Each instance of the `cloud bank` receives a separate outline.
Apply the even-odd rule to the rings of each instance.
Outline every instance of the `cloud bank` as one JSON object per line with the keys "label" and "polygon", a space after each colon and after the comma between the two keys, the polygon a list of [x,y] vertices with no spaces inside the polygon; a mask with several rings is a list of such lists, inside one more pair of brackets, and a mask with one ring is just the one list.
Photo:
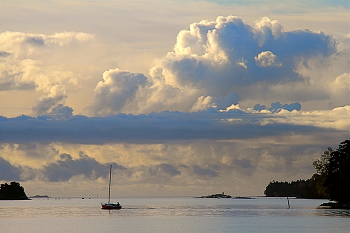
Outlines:
{"label": "cloud bank", "polygon": [[163,143],[173,141],[202,140],[215,140],[247,139],[290,134],[310,134],[333,131],[346,132],[350,125],[347,121],[350,109],[348,106],[328,111],[298,112],[294,109],[301,106],[297,104],[283,105],[275,102],[269,110],[262,106],[256,107],[257,110],[243,111],[236,108],[225,111],[217,111],[213,109],[205,111],[189,113],[177,112],[168,112],[134,115],[120,114],[104,117],[73,116],[67,119],[55,118],[44,116],[36,118],[25,116],[14,118],[0,118],[0,143],[21,143],[38,142],[43,143],[60,142],[82,144],[126,143]]}

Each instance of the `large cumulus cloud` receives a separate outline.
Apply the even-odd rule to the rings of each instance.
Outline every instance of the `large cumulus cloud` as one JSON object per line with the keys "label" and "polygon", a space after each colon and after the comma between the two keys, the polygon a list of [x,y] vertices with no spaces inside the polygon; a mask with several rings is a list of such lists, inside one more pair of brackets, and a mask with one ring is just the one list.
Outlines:
{"label": "large cumulus cloud", "polygon": [[297,64],[307,59],[318,56],[327,57],[335,52],[335,42],[333,38],[324,34],[303,30],[284,32],[281,25],[275,20],[264,18],[259,21],[253,26],[248,25],[241,18],[231,16],[227,17],[219,17],[214,21],[202,21],[198,23],[191,24],[189,29],[180,32],[173,52],[169,53],[162,61],[159,67],[166,82],[179,87],[190,86],[197,88],[205,88],[209,94],[217,94],[224,95],[235,90],[243,85],[251,85],[257,83],[268,83],[272,84],[298,81],[302,78],[296,71]]}
{"label": "large cumulus cloud", "polygon": [[[92,115],[102,112],[106,115],[120,112],[137,113],[147,113],[153,111],[175,110],[182,111],[198,111],[210,108],[222,109],[256,97],[247,93],[256,92],[257,86],[271,93],[269,99],[276,101],[284,97],[272,91],[276,85],[287,86],[292,83],[308,88],[310,76],[299,71],[302,67],[306,67],[309,60],[320,61],[329,58],[336,53],[336,42],[334,38],[321,32],[314,32],[307,30],[284,31],[282,26],[278,21],[264,17],[251,26],[238,17],[232,16],[225,17],[221,16],[214,21],[204,20],[190,25],[188,29],[179,32],[174,49],[164,57],[156,61],[156,65],[150,70],[150,79],[143,81],[143,88],[132,88],[128,85],[130,91],[124,91],[122,95],[116,95],[114,90],[126,84],[111,81],[107,84],[105,74],[103,92],[101,83],[96,87]],[[102,98],[108,99],[108,105],[101,104]],[[128,76],[136,76],[140,74],[129,73]],[[291,101],[297,102],[295,97]],[[139,85],[137,80],[134,85]]]}

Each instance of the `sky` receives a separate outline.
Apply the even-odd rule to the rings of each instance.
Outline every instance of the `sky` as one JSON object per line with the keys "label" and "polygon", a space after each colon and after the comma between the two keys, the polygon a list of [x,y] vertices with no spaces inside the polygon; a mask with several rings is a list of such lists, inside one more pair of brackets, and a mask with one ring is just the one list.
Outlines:
{"label": "sky", "polygon": [[310,178],[315,172],[312,163],[329,147],[336,149],[339,143],[350,137],[350,42],[349,1],[313,0],[296,1],[252,0],[247,1],[149,0],[138,1],[118,0],[2,0],[0,7],[0,183],[19,181],[28,195],[47,195],[55,197],[103,197],[107,195],[109,165],[113,165],[112,195],[116,197],[143,196],[200,196],[223,192],[235,196],[262,195],[270,180],[289,181]]}

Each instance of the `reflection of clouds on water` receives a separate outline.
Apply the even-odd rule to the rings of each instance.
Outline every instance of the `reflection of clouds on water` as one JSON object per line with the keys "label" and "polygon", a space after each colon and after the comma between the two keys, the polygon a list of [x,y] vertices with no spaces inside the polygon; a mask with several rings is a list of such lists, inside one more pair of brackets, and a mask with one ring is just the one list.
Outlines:
{"label": "reflection of clouds on water", "polygon": [[3,232],[13,232],[13,228],[18,232],[41,232],[82,232],[86,233],[105,232],[115,232],[115,228],[120,232],[133,232],[146,233],[150,232],[161,233],[189,232],[193,233],[206,232],[222,233],[227,232],[257,232],[261,233],[282,232],[318,232],[347,233],[350,226],[349,218],[350,210],[340,210],[318,209],[316,208],[326,200],[306,199],[291,199],[291,209],[287,209],[286,198],[264,198],[258,197],[254,199],[224,199],[181,197],[131,197],[127,198],[118,198],[119,202],[123,204],[123,209],[107,211],[101,210],[100,203],[105,198],[55,198],[26,201],[1,201],[0,214],[0,220],[7,223],[2,225]]}
{"label": "reflection of clouds on water", "polygon": [[[173,197],[152,197],[148,198],[144,197],[133,197],[129,198],[118,198],[118,202],[123,203],[123,209],[120,211],[111,211],[110,214],[123,217],[140,216],[174,216],[219,217],[286,217],[315,217],[319,216],[330,217],[350,217],[350,210],[323,209],[317,207],[326,200],[312,199],[301,199],[291,198],[291,209],[287,209],[287,203],[285,198],[269,198],[259,197],[252,199],[243,199],[229,198],[225,199],[209,198]],[[2,201],[2,205],[0,215],[0,219],[5,218],[44,218],[48,215],[55,217],[97,217],[106,212],[100,210],[99,205],[103,198],[50,198],[46,199],[36,199],[26,202],[17,202],[15,207],[13,201]]]}

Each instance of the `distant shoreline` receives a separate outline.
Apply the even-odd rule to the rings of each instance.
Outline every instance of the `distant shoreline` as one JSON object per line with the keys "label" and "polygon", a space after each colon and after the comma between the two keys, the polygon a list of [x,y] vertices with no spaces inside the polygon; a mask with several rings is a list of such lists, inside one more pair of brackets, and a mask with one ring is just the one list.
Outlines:
{"label": "distant shoreline", "polygon": [[36,195],[35,196],[31,196],[28,198],[51,198],[47,195]]}

